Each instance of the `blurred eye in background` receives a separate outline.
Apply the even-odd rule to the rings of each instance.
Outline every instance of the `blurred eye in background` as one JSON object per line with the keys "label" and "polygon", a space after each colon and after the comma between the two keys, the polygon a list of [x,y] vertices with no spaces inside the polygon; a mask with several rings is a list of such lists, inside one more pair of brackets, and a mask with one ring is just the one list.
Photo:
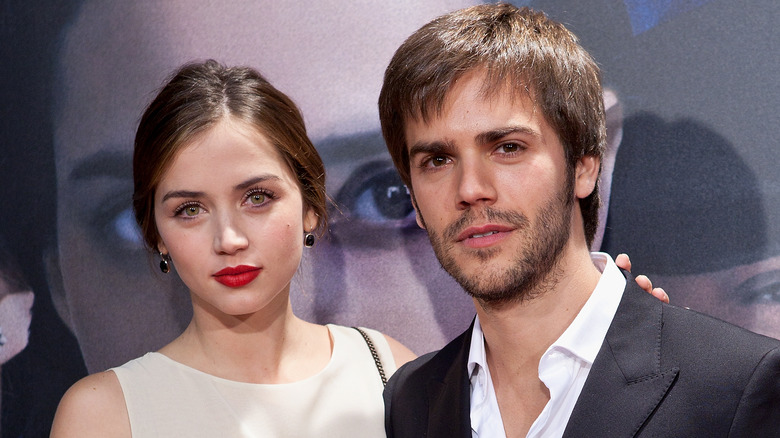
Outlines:
{"label": "blurred eye in background", "polygon": [[100,203],[101,207],[92,214],[91,226],[96,238],[104,242],[103,247],[129,251],[143,249],[144,244],[141,232],[136,222],[132,208],[129,204],[130,194],[122,190],[122,195],[117,194],[108,196],[106,202]]}
{"label": "blurred eye in background", "polygon": [[136,222],[131,208],[125,208],[112,218],[109,219],[109,231],[115,234],[117,238],[121,241],[123,245],[128,246],[139,247],[143,246],[143,241],[140,230]]}
{"label": "blurred eye in background", "polygon": [[361,221],[367,224],[403,227],[415,224],[414,217],[414,212],[408,190],[401,180],[391,162],[385,161],[372,161],[361,166],[352,173],[343,185],[336,197],[336,201],[344,217],[351,221]]}
{"label": "blurred eye in background", "polygon": [[766,304],[780,304],[780,271],[775,270],[764,272],[754,276],[739,285],[735,292],[740,301],[743,305]]}

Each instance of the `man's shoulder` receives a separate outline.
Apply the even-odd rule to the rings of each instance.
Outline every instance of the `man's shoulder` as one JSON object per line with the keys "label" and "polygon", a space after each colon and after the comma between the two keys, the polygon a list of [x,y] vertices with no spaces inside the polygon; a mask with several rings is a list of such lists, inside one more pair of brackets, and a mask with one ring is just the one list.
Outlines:
{"label": "man's shoulder", "polygon": [[713,317],[690,309],[660,302],[637,288],[628,287],[618,312],[623,315],[616,315],[611,332],[607,336],[608,341],[620,338],[620,332],[631,334],[623,341],[630,341],[632,347],[622,344],[624,349],[636,351],[635,344],[647,348],[659,348],[661,362],[676,361],[682,364],[686,363],[695,368],[704,364],[709,364],[709,369],[714,372],[719,369],[729,372],[740,369],[748,372],[770,352],[780,350],[780,340],[764,336]]}
{"label": "man's shoulder", "polygon": [[[420,436],[426,433],[434,433],[430,436],[455,436],[460,427],[468,431],[468,417],[461,417],[460,412],[466,412],[468,408],[468,388],[467,363],[472,329],[470,328],[440,350],[426,354],[406,364],[397,370],[389,380],[384,391],[386,431],[388,436]],[[435,418],[433,426],[429,422],[429,414]],[[434,414],[430,411],[433,406],[438,406]],[[442,399],[447,401],[442,406]]]}
{"label": "man's shoulder", "polygon": [[419,382],[431,379],[442,378],[455,366],[460,364],[463,352],[467,352],[471,337],[472,328],[470,328],[451,341],[442,349],[425,354],[407,363],[398,369],[391,378],[396,380],[405,382],[411,379]]}
{"label": "man's shoulder", "polygon": [[761,356],[772,350],[780,348],[780,340],[755,333],[746,329],[705,314],[687,308],[670,305],[663,305],[663,320],[662,343],[673,346],[679,343],[683,343],[694,350],[687,350],[691,354],[703,354],[703,347],[720,355],[745,358]]}
{"label": "man's shoulder", "polygon": [[[619,428],[627,434],[640,428],[645,436],[707,436],[716,435],[743,436],[774,436],[780,424],[780,341],[757,334],[692,310],[663,303],[631,285],[632,279],[627,287],[601,349],[593,364],[567,428],[570,432],[587,430],[595,436],[616,436]],[[759,431],[753,435],[740,432]]]}

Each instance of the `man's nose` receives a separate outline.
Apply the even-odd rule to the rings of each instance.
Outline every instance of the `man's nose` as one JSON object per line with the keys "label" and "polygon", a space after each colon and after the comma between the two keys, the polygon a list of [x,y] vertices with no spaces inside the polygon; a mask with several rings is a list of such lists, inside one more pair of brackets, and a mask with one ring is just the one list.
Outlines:
{"label": "man's nose", "polygon": [[457,187],[458,203],[461,208],[467,208],[474,205],[483,204],[491,205],[496,201],[496,192],[494,184],[494,173],[490,165],[483,160],[480,156],[461,159],[457,166]]}

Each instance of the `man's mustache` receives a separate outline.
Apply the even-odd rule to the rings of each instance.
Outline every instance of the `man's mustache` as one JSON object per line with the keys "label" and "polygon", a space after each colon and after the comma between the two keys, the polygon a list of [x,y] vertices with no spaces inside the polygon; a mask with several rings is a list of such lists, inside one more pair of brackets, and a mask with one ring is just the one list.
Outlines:
{"label": "man's mustache", "polygon": [[483,207],[478,210],[473,208],[466,209],[459,218],[447,227],[444,232],[444,236],[447,241],[454,241],[462,231],[477,222],[502,224],[503,225],[511,225],[518,229],[529,227],[530,222],[526,216],[519,212],[508,210],[501,210],[490,207]]}

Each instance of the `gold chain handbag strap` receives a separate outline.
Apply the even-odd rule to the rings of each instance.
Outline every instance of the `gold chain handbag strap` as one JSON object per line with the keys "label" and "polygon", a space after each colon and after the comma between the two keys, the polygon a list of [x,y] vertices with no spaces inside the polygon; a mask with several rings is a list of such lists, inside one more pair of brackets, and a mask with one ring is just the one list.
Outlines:
{"label": "gold chain handbag strap", "polygon": [[374,345],[367,333],[361,329],[357,327],[351,327],[358,331],[364,339],[368,347],[373,358],[380,376],[383,386],[386,386],[387,380],[381,361]]}

